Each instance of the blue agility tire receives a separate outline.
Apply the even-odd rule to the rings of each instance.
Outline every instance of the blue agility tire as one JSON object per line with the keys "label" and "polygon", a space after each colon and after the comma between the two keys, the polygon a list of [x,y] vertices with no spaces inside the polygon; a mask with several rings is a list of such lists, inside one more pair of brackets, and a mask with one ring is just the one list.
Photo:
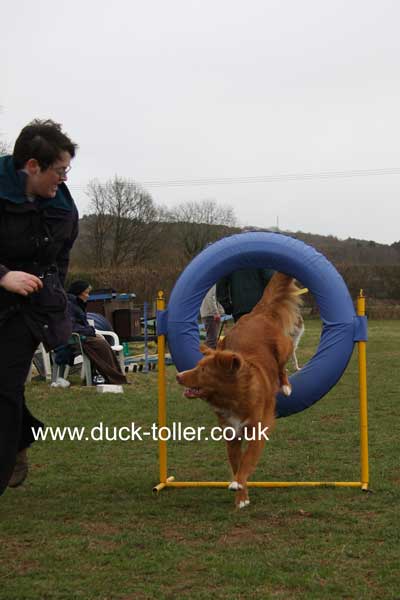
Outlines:
{"label": "blue agility tire", "polygon": [[305,286],[314,297],[319,307],[322,323],[322,333],[316,353],[304,367],[289,379],[293,389],[290,398],[278,393],[277,400],[277,417],[288,416],[308,408],[325,395],[340,379],[351,357],[354,345],[356,316],[353,303],[343,278],[326,258],[312,247],[294,238],[280,234],[265,232],[249,232],[224,238],[203,250],[184,270],[173,288],[164,321],[169,347],[174,363],[179,371],[193,368],[202,356],[199,350],[198,314],[202,300],[209,288],[221,278],[236,270],[248,268],[270,268],[293,276]]}

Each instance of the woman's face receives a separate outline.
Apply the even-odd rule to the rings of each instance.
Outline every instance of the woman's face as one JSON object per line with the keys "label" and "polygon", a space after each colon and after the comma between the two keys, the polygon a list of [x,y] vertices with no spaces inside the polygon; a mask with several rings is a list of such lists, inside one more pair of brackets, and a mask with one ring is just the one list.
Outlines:
{"label": "woman's face", "polygon": [[78,297],[83,301],[86,303],[88,300],[90,294],[91,288],[92,287],[89,287],[84,290],[84,291],[80,293]]}
{"label": "woman's face", "polygon": [[25,166],[28,175],[27,188],[27,192],[45,198],[55,198],[59,185],[67,180],[67,175],[70,169],[71,156],[68,152],[64,151],[60,153],[60,158],[52,165],[46,169],[42,170],[35,159],[30,159]]}

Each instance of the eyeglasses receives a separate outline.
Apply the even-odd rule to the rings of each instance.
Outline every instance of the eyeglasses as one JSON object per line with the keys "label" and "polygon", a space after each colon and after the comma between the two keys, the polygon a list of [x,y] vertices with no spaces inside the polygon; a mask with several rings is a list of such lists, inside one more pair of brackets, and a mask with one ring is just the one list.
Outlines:
{"label": "eyeglasses", "polygon": [[66,167],[48,167],[52,170],[60,177],[58,178],[66,178],[67,175],[70,171],[72,167],[70,165]]}

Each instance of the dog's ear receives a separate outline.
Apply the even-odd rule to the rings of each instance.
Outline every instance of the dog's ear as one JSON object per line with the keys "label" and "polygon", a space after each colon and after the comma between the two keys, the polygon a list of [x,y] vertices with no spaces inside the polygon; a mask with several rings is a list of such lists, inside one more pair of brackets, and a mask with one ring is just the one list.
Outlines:
{"label": "dog's ear", "polygon": [[209,355],[213,353],[215,351],[211,349],[211,348],[204,344],[200,344],[200,351],[204,356]]}
{"label": "dog's ear", "polygon": [[239,354],[231,352],[225,351],[218,352],[217,350],[216,355],[216,359],[219,366],[225,370],[233,372],[237,371],[242,367],[243,361],[242,357]]}

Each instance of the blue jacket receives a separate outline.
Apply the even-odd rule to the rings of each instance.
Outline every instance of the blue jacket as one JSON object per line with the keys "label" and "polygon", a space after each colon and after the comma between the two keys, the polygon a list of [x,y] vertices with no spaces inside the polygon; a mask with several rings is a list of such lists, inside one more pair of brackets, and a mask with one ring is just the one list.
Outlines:
{"label": "blue jacket", "polygon": [[84,302],[78,297],[71,294],[67,294],[68,300],[68,311],[72,324],[72,331],[81,335],[88,337],[93,337],[96,335],[95,328],[90,325],[87,319],[86,310],[86,306]]}

